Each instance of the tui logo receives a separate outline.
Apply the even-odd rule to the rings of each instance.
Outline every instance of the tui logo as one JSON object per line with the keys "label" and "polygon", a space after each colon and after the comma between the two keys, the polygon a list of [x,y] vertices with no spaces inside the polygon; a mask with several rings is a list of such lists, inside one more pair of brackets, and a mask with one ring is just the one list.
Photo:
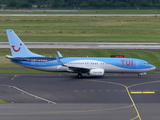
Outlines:
{"label": "tui logo", "polygon": [[[15,46],[11,46],[12,48],[15,52],[19,52],[21,48],[20,46],[18,49],[15,49]],[[22,46],[22,43],[19,45]]]}
{"label": "tui logo", "polygon": [[130,60],[121,60],[122,66],[126,65],[127,66],[133,66],[134,65],[134,61]]}

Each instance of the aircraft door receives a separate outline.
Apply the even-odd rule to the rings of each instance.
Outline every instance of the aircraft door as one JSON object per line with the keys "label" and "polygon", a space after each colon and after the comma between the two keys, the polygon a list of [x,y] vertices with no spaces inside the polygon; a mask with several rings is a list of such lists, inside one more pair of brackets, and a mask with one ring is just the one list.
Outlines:
{"label": "aircraft door", "polygon": [[136,68],[140,68],[140,62],[138,61],[136,61]]}
{"label": "aircraft door", "polygon": [[90,67],[91,66],[91,62],[89,61],[87,61],[86,64],[86,66]]}

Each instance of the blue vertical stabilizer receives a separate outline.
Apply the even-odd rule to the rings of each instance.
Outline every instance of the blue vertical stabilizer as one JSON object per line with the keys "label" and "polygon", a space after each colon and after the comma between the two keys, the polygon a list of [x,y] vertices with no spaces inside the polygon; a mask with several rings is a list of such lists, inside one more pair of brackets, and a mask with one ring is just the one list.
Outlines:
{"label": "blue vertical stabilizer", "polygon": [[11,52],[13,57],[42,57],[44,56],[40,55],[34,53],[30,51],[20,39],[14,32],[13,30],[9,29],[7,29],[6,32],[8,39],[10,47]]}

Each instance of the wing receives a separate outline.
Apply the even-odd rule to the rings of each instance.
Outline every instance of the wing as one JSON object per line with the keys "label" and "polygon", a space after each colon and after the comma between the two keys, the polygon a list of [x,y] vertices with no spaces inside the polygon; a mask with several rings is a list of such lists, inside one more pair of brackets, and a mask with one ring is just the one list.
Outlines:
{"label": "wing", "polygon": [[90,68],[86,67],[72,66],[68,66],[70,65],[67,66],[69,71],[71,72],[80,73],[88,73],[90,70]]}
{"label": "wing", "polygon": [[55,56],[59,64],[63,66],[68,67],[68,71],[71,72],[82,73],[86,73],[90,71],[90,68],[89,67],[81,66],[77,66],[66,64],[65,64],[60,60],[58,56]]}
{"label": "wing", "polygon": [[61,53],[58,51],[57,52],[58,57],[63,57]]}

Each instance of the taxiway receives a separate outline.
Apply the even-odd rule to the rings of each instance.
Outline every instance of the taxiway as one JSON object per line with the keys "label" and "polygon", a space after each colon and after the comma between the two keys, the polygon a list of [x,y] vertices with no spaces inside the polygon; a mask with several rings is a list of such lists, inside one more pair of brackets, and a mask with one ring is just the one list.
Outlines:
{"label": "taxiway", "polygon": [[0,74],[0,99],[5,100],[12,104],[1,104],[0,115],[2,120],[8,119],[17,120],[21,120],[22,118],[25,120],[29,119],[40,120],[62,119],[69,120],[73,119],[80,120],[98,120],[96,119],[105,120],[130,120],[128,119],[140,120],[144,119],[145,120],[159,120],[160,116],[159,112],[160,108],[160,75],[157,73],[153,74],[148,74],[138,79],[136,74],[108,74],[104,77],[97,78],[86,76],[82,79],[77,79],[75,75],[71,74],[44,74],[40,75],[34,74],[19,74],[15,75],[11,74]]}

